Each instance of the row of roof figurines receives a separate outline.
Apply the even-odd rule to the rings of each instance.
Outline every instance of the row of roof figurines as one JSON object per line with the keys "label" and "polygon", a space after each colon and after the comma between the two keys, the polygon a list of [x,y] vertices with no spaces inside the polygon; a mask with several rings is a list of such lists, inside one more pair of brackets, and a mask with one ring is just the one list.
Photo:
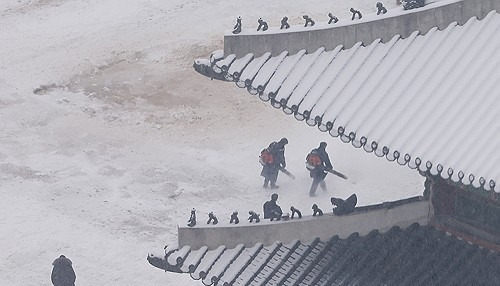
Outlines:
{"label": "row of roof figurines", "polygon": [[[284,213],[279,205],[277,205],[278,194],[275,193],[271,195],[271,200],[267,201],[263,206],[264,215],[264,219],[268,219],[271,221],[286,221],[292,219],[302,219],[302,212],[293,206],[290,207],[291,215],[288,213]],[[343,215],[351,213],[355,211],[355,207],[357,203],[357,198],[356,194],[353,194],[345,200],[340,198],[332,197],[330,200],[332,205],[334,206],[333,211],[333,215]],[[196,226],[197,221],[196,214],[196,209],[192,208],[187,226],[192,227]],[[253,211],[249,211],[249,216],[247,220],[251,223],[259,223],[261,220],[259,214]],[[219,221],[213,212],[209,212],[208,217],[207,224],[217,225]],[[319,216],[323,216],[323,211],[319,208],[317,204],[312,204],[313,217]],[[238,212],[234,211],[230,216],[229,224],[239,224]]]}
{"label": "row of roof figurines", "polygon": [[[242,18],[239,16],[236,21],[235,25],[232,32],[234,34],[239,34],[242,30]],[[259,17],[257,31],[265,31],[268,29],[268,25],[266,21]],[[363,17],[360,11],[350,7],[350,11],[352,14],[351,20],[360,19]],[[387,9],[385,8],[381,2],[377,2],[376,5],[377,11],[377,15],[383,14],[387,13]],[[304,15],[303,17],[305,21],[304,27],[313,26],[315,25],[315,21],[310,17],[308,15]],[[290,28],[288,21],[288,17],[284,16],[281,20],[281,24],[280,29],[286,29]],[[338,22],[338,18],[331,13],[328,13],[329,19],[328,24],[334,24]]]}

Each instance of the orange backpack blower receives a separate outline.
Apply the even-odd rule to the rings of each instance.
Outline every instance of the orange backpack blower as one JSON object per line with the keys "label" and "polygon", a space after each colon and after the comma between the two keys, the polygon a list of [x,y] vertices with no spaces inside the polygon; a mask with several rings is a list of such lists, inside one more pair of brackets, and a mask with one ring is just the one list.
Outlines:
{"label": "orange backpack blower", "polygon": [[306,156],[306,168],[309,170],[313,170],[318,166],[322,165],[322,161],[319,155],[320,154],[317,154],[316,150],[314,150]]}

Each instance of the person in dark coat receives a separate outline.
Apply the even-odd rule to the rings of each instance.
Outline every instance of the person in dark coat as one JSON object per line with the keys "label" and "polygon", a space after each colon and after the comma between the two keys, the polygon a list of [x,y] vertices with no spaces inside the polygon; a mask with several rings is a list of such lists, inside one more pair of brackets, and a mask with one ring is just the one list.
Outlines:
{"label": "person in dark coat", "polygon": [[275,175],[275,182],[276,182],[278,177],[279,171],[282,168],[286,168],[285,151],[285,147],[288,143],[288,142],[287,138],[282,138],[277,142],[275,150],[276,154],[277,162],[277,169]]}
{"label": "person in dark coat", "polygon": [[271,200],[264,203],[263,208],[264,215],[264,219],[269,219],[274,218],[278,220],[280,220],[283,213],[281,207],[277,205],[278,194],[275,193],[271,195]]}
{"label": "person in dark coat", "polygon": [[278,178],[279,170],[286,167],[285,154],[284,156],[285,149],[285,145],[288,144],[288,140],[286,138],[282,138],[279,142],[272,142],[267,149],[263,150],[271,154],[272,160],[270,161],[263,161],[261,157],[261,164],[264,165],[260,175],[264,177],[264,182],[263,187],[267,188],[270,182],[271,189],[276,189],[280,187],[276,183]]}
{"label": "person in dark coat", "polygon": [[53,269],[51,275],[51,280],[54,286],[75,286],[76,277],[75,273],[72,267],[72,263],[70,259],[66,258],[64,255],[60,255],[60,257],[54,260],[53,264]]}
{"label": "person in dark coat", "polygon": [[264,181],[263,188],[267,188],[270,182],[271,189],[280,188],[276,184],[279,168],[277,163],[277,159],[276,142],[272,142],[266,149],[262,150],[260,158],[260,162],[263,167],[260,175],[264,177]]}
{"label": "person in dark coat", "polygon": [[325,193],[327,190],[326,184],[324,180],[329,172],[327,171],[333,170],[333,167],[330,161],[329,156],[326,151],[327,142],[321,142],[318,148],[311,151],[305,160],[309,162],[311,155],[319,159],[316,164],[312,167],[307,167],[310,171],[310,176],[313,180],[310,190],[309,195],[312,196],[316,196],[316,191],[319,184]]}

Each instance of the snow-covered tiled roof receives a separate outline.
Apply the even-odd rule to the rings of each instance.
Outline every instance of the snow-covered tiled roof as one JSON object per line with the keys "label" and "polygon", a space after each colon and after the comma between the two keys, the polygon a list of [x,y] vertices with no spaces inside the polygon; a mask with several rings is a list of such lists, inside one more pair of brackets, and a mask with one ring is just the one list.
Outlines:
{"label": "snow-covered tiled roof", "polygon": [[409,167],[448,179],[488,190],[495,190],[495,185],[500,179],[500,39],[500,15],[493,10],[483,19],[472,18],[462,26],[452,23],[445,30],[432,29],[424,35],[419,35],[418,31],[403,39],[397,36],[384,44],[377,40],[365,47],[359,43],[346,50],[341,46],[329,51],[322,48],[309,53],[304,50],[292,55],[284,52],[273,58],[269,52],[255,59],[251,53],[239,59],[232,55],[228,55],[213,66],[214,71],[255,95],[312,126],[316,125],[319,129],[376,155]]}
{"label": "snow-covered tiled roof", "polygon": [[374,231],[363,237],[355,233],[343,240],[336,236],[327,241],[316,239],[308,242],[294,241],[288,244],[276,242],[269,246],[258,244],[247,249],[242,245],[228,249],[222,246],[214,250],[203,249],[186,251],[186,246],[176,251],[165,251],[165,257],[147,256],[150,263],[166,271],[190,273],[191,277],[196,280],[201,279],[204,285],[427,285],[500,285],[500,256],[498,252],[492,252],[458,239],[432,227],[414,224],[404,230],[396,227],[385,233]]}

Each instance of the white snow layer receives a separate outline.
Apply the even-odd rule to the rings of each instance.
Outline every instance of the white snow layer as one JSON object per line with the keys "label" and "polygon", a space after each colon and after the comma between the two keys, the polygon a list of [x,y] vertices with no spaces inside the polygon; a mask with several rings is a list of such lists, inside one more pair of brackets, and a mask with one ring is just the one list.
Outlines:
{"label": "white snow layer", "polygon": [[[321,55],[316,58],[317,51],[310,55],[295,54],[283,59],[282,55],[270,58],[267,64],[257,63],[262,67],[255,77],[259,79],[258,85],[273,83],[272,89],[265,89],[260,99],[274,98],[273,106],[289,114],[296,110],[295,117],[330,134],[365,150],[399,163],[448,178],[488,190],[494,189],[495,183],[500,181],[499,162],[500,103],[498,93],[500,50],[500,42],[496,36],[500,30],[500,15],[493,10],[481,21],[474,17],[462,26],[453,23],[441,32],[433,28],[425,35],[420,35],[416,32],[404,39],[396,35],[389,42],[381,43],[379,38],[365,47],[359,42],[347,50],[320,51]],[[306,61],[289,68],[275,67],[275,61],[284,62],[297,55]],[[279,88],[274,86],[274,81],[282,83]],[[288,70],[288,76],[283,74],[280,70]],[[257,86],[251,82],[246,85]]]}
{"label": "white snow layer", "polygon": [[[279,202],[285,209],[292,205],[307,211],[314,202],[324,209],[330,209],[329,196],[346,197],[356,192],[361,205],[397,199],[422,194],[424,180],[414,171],[388,163],[294,120],[234,87],[199,76],[192,68],[192,61],[222,47],[222,34],[240,14],[245,21],[265,16],[271,26],[277,26],[283,14],[288,14],[291,24],[301,24],[303,12],[318,20],[327,17],[325,11],[334,11],[339,18],[349,18],[351,5],[367,13],[375,11],[375,1],[362,0],[339,3],[323,0],[301,1],[256,1],[114,0],[55,1],[2,0],[0,7],[0,212],[0,285],[50,285],[51,262],[62,253],[73,261],[78,285],[201,285],[186,275],[165,273],[146,262],[147,252],[176,242],[177,224],[186,224],[192,206],[196,209],[201,224],[209,211],[214,211],[222,224],[227,223],[232,212],[238,209],[242,214],[251,209],[261,212],[263,202],[269,198],[271,191],[262,189],[258,153],[272,141],[286,136],[290,142],[286,150],[288,169],[296,175],[295,181],[280,174]],[[330,142],[327,148],[337,169],[349,175],[347,182],[331,175],[327,179],[329,191],[313,199],[308,197],[310,179],[304,165],[304,157],[321,141]],[[387,8],[395,7],[395,3],[384,3]]]}

